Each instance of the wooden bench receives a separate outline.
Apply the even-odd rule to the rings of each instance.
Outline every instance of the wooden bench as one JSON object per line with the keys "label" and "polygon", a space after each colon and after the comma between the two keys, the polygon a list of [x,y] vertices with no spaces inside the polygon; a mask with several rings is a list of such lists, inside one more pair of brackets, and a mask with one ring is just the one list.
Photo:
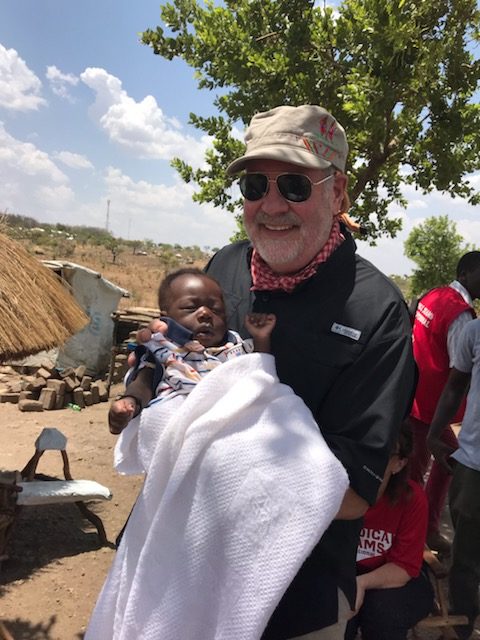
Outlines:
{"label": "wooden bench", "polygon": [[[101,544],[105,546],[110,545],[101,518],[90,510],[84,503],[90,501],[107,500],[111,498],[111,493],[108,488],[96,482],[89,480],[74,480],[71,474],[69,461],[66,449],[67,439],[57,428],[45,428],[35,442],[35,452],[22,471],[8,471],[0,472],[0,561],[7,559],[6,550],[8,540],[11,535],[14,523],[20,509],[27,506],[68,502],[73,502],[83,515],[87,519],[96,527]],[[63,473],[65,480],[53,480],[41,481],[35,478],[39,461],[47,450],[56,450],[60,452],[63,464]]]}
{"label": "wooden bench", "polygon": [[424,552],[424,559],[429,568],[430,577],[434,591],[434,609],[432,613],[417,624],[412,631],[414,638],[420,638],[419,632],[423,629],[438,629],[441,633],[442,640],[458,640],[458,637],[453,628],[455,626],[460,626],[468,624],[468,620],[466,616],[462,615],[453,615],[449,614],[448,598],[448,571],[445,566],[429,548],[426,548]]}

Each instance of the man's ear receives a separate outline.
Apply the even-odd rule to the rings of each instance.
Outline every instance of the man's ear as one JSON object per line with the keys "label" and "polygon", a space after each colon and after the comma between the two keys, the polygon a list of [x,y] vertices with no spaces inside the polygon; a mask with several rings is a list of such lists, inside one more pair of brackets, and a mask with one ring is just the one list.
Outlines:
{"label": "man's ear", "polygon": [[334,192],[334,210],[338,213],[342,213],[342,206],[347,188],[348,181],[348,177],[344,174],[338,171],[334,175],[333,194]]}

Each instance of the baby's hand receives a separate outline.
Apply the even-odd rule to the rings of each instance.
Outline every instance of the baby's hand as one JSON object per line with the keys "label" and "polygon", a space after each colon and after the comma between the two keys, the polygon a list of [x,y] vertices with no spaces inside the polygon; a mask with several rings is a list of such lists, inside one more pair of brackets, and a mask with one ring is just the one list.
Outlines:
{"label": "baby's hand", "polygon": [[245,326],[253,338],[260,337],[270,337],[272,331],[276,323],[276,317],[274,314],[258,313],[252,313],[247,314],[245,321]]}
{"label": "baby's hand", "polygon": [[185,350],[189,352],[202,353],[204,352],[205,348],[200,342],[196,340],[192,340],[187,342],[183,345]]}
{"label": "baby's hand", "polygon": [[127,425],[134,415],[137,408],[137,404],[134,398],[130,396],[126,396],[112,402],[108,415],[108,420],[110,432],[113,434],[119,434]]}
{"label": "baby's hand", "polygon": [[154,338],[156,333],[166,334],[168,330],[168,325],[163,321],[159,319],[155,319],[150,322],[148,327],[143,327],[137,331],[137,343],[143,344]]}

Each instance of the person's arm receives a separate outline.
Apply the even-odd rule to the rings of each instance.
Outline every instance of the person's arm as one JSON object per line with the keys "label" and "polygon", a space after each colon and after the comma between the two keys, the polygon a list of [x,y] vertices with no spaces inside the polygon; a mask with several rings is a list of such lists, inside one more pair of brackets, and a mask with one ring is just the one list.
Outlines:
{"label": "person's arm", "polygon": [[370,589],[397,588],[401,587],[408,583],[411,578],[407,571],[393,562],[389,562],[369,572],[357,576],[357,594],[355,606],[355,612],[358,612],[363,603],[365,592]]}
{"label": "person's arm", "polygon": [[430,427],[427,438],[427,445],[430,451],[442,468],[451,474],[452,470],[447,460],[454,450],[443,442],[441,438],[443,431],[452,421],[468,389],[472,373],[460,371],[454,367],[450,373],[449,377],[441,395],[433,418]]}
{"label": "person's arm", "polygon": [[461,334],[466,324],[472,320],[472,315],[471,311],[464,311],[450,324],[447,335],[447,350],[449,358],[449,365],[451,369],[454,365],[454,358],[457,351]]}
{"label": "person's arm", "polygon": [[139,414],[142,409],[148,404],[153,397],[153,368],[146,367],[139,370],[135,379],[126,386],[125,392],[121,397],[113,401],[110,408],[108,416],[109,429],[112,434],[119,434],[127,425],[132,418]]}
{"label": "person's arm", "polygon": [[335,519],[344,520],[353,520],[362,517],[366,512],[368,508],[368,502],[356,493],[353,489],[349,487],[346,492],[342,501],[340,508],[335,517]]}
{"label": "person's arm", "polygon": [[[354,519],[363,515],[368,504],[374,504],[389,457],[392,444],[396,437],[399,427],[409,410],[414,388],[415,370],[411,346],[410,324],[406,309],[400,301],[395,301],[384,313],[382,319],[358,356],[350,366],[342,368],[332,390],[325,399],[317,421],[328,445],[347,470],[350,478],[350,490],[346,494],[336,519]],[[345,346],[339,342],[339,349]],[[383,310],[379,304],[379,313]]]}

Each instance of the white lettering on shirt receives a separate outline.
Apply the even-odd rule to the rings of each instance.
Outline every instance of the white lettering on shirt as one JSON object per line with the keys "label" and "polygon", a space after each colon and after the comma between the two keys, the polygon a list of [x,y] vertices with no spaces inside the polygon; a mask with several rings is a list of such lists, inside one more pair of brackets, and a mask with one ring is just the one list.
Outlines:
{"label": "white lettering on shirt", "polygon": [[357,329],[350,327],[345,326],[335,322],[336,323],[332,323],[331,332],[348,337],[356,341],[360,339],[361,335],[361,331]]}
{"label": "white lettering on shirt", "polygon": [[370,558],[381,556],[392,546],[393,540],[393,533],[382,530],[367,528],[363,527],[360,534],[359,544],[357,550],[357,562]]}
{"label": "white lettering on shirt", "polygon": [[434,313],[420,301],[417,306],[415,317],[416,320],[426,327],[429,327],[431,321],[434,317]]}

